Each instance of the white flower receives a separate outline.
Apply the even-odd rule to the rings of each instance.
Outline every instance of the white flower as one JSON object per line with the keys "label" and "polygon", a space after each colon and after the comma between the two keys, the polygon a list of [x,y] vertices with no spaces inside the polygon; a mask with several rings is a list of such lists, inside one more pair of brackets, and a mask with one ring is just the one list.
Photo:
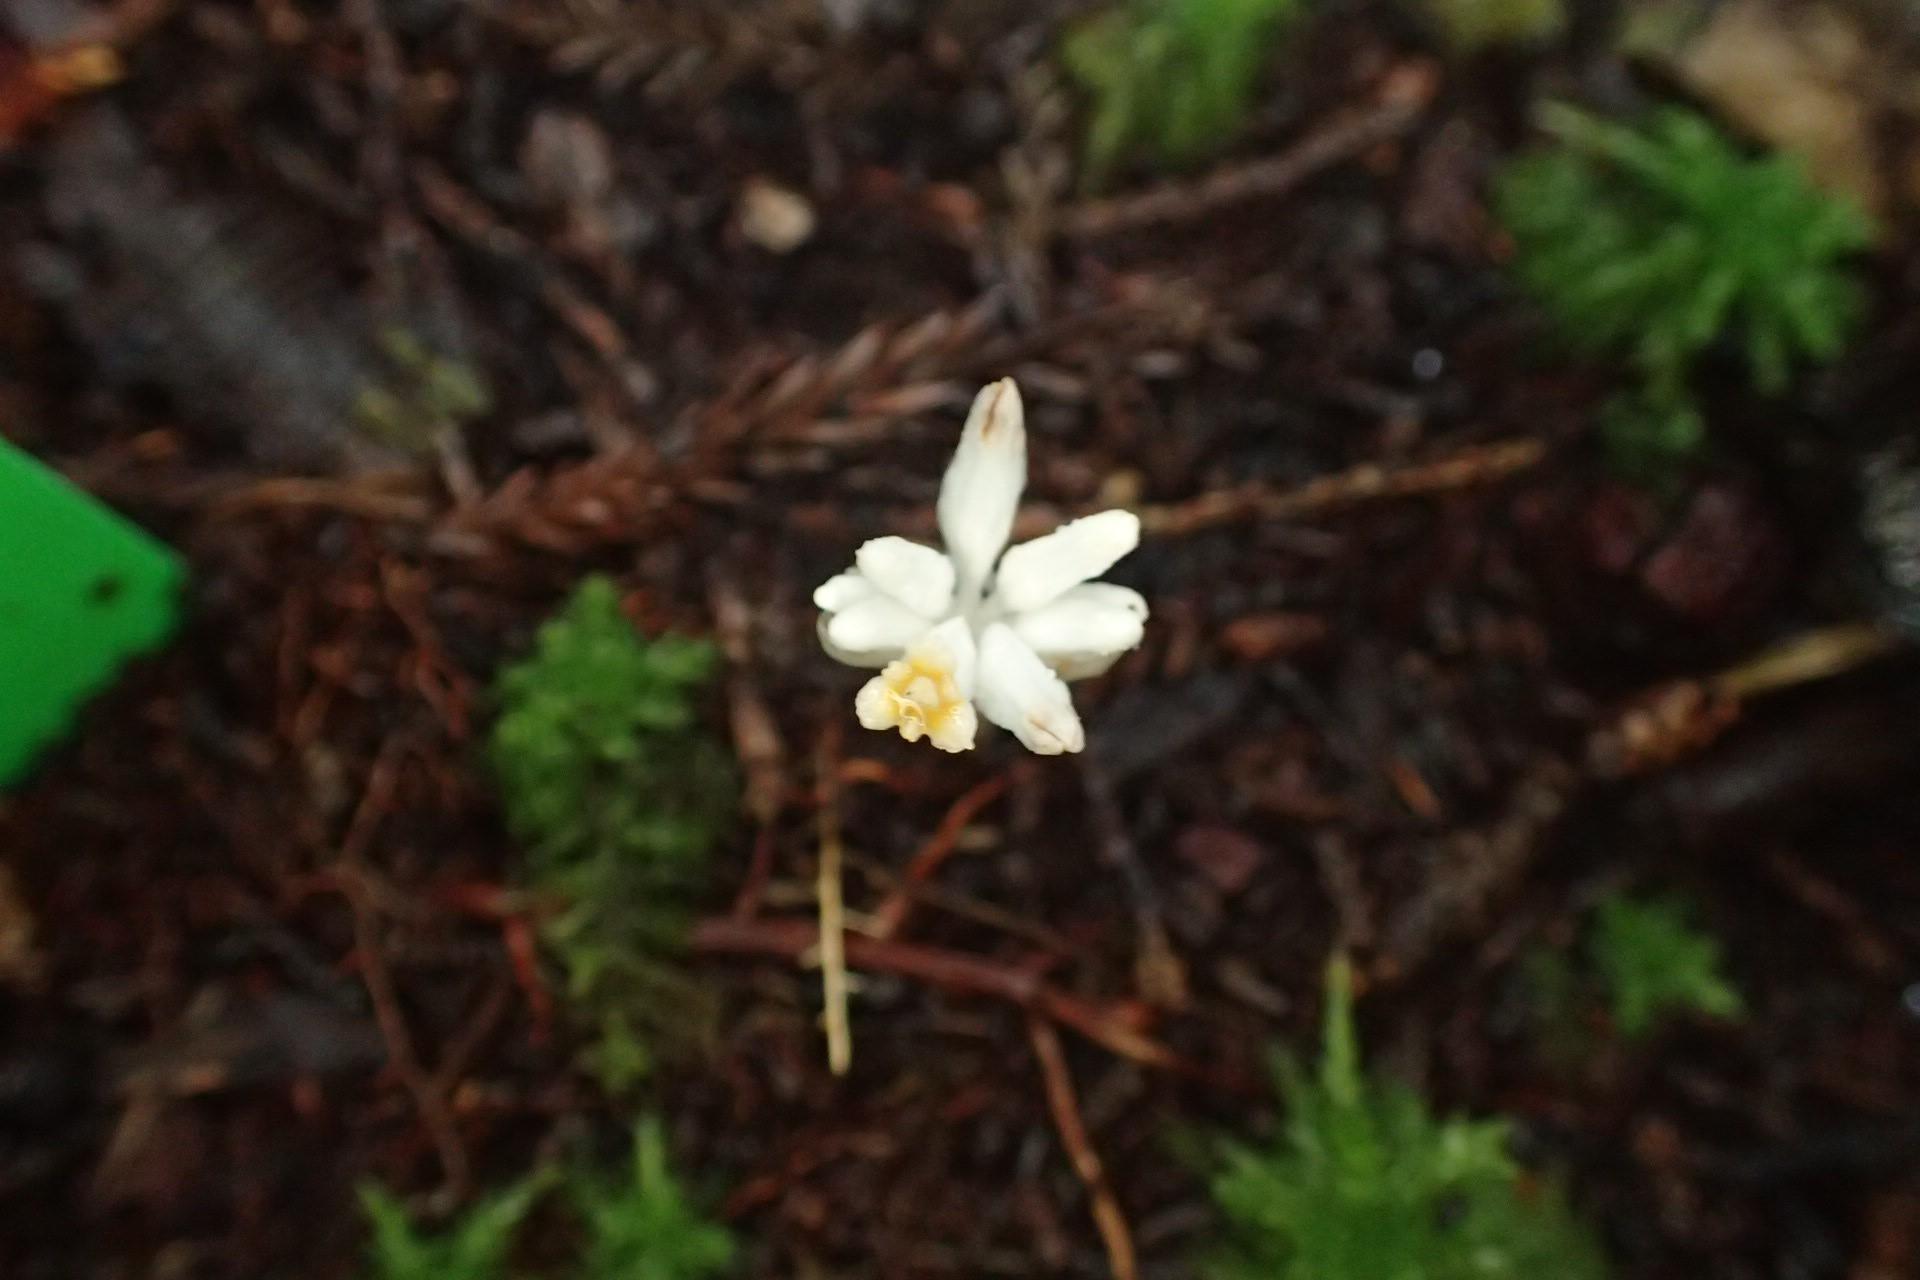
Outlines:
{"label": "white flower", "polygon": [[1026,449],[1022,400],[1012,379],[1002,379],[979,392],[938,495],[937,516],[947,553],[897,537],[874,538],[857,550],[855,565],[815,590],[821,641],[830,656],[852,665],[881,669],[855,698],[857,718],[868,729],[897,728],[909,742],[925,736],[944,751],[972,749],[980,716],[1012,732],[1031,750],[1048,755],[1082,750],[1085,737],[1064,682],[1100,674],[1141,641],[1148,608],[1138,592],[1093,580],[1138,545],[1139,521],[1131,512],[1112,510],[1073,521],[1044,536],[1005,550],[1026,478]]}

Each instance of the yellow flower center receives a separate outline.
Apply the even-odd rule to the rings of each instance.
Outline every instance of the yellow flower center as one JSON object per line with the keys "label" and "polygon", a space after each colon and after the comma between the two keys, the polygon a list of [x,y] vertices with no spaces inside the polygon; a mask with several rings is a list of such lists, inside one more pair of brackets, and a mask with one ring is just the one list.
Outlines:
{"label": "yellow flower center", "polygon": [[905,740],[913,742],[927,736],[941,750],[954,751],[970,749],[978,728],[973,706],[962,694],[951,669],[935,655],[916,650],[889,664],[862,689],[856,701],[856,711],[862,724],[869,729],[897,728]]}

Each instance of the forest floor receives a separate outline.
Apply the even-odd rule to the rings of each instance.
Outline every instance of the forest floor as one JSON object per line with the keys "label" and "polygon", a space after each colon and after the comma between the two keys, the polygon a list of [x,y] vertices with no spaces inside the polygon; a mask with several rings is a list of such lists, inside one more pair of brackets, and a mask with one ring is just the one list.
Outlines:
{"label": "forest floor", "polygon": [[[510,894],[517,867],[481,762],[489,681],[582,573],[613,573],[642,629],[716,636],[728,661],[708,712],[742,757],[747,801],[719,856],[691,961],[722,1010],[709,1054],[653,1082],[679,1165],[719,1197],[753,1276],[1107,1275],[1090,1196],[1117,1207],[1147,1276],[1180,1276],[1216,1218],[1180,1134],[1270,1128],[1269,1050],[1312,1047],[1326,956],[1355,956],[1369,1056],[1446,1108],[1515,1116],[1531,1161],[1562,1171],[1627,1276],[1727,1279],[1920,1276],[1919,663],[1900,655],[1763,698],[1713,678],[1771,646],[1869,615],[1853,580],[1853,468],[1920,403],[1920,259],[1885,249],[1869,334],[1790,409],[1818,457],[1735,432],[1664,501],[1608,476],[1591,435],[1608,373],[1543,356],[1539,321],[1508,283],[1484,188],[1542,92],[1598,75],[1573,59],[1445,63],[1406,22],[1370,8],[1316,19],[1235,148],[1205,172],[1079,194],[1075,103],[1049,59],[1061,15],[1042,5],[873,3],[850,34],[790,0],[739,6],[183,0],[111,12],[123,74],[100,94],[31,104],[0,167],[0,402],[9,434],[180,548],[191,568],[189,621],[174,645],[137,666],[0,812],[0,1273],[10,1278],[352,1276],[365,1246],[352,1188],[375,1178],[442,1209],[629,1122],[581,1070]],[[1025,524],[1126,503],[1144,515],[1143,545],[1112,575],[1152,601],[1146,645],[1077,695],[1090,738],[1084,757],[1034,759],[1001,734],[950,758],[853,725],[854,674],[820,654],[809,593],[872,535],[932,536],[932,495],[973,390],[1006,374],[1024,388],[1033,451]],[[1618,887],[1684,893],[1723,944],[1748,1014],[1557,1062],[1532,1034],[1523,957],[1575,945],[1585,909]],[[487,387],[491,406],[463,433],[347,430],[366,372],[392,366],[392,331],[415,332]],[[822,805],[845,838],[847,906],[893,926],[855,939],[852,1072],[828,1072],[810,950]],[[1055,1121],[1071,1097],[1105,1179],[1087,1179]],[[798,210],[805,241],[768,249]],[[1730,392],[1715,422],[1755,412]]]}

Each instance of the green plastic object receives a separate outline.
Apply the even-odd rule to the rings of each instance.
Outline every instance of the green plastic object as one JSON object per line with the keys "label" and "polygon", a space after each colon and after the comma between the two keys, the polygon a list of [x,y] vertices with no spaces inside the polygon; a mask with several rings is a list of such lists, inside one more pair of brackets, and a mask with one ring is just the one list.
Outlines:
{"label": "green plastic object", "polygon": [[112,678],[128,660],[163,643],[176,626],[183,564],[170,550],[5,441],[0,441],[0,789],[19,782],[39,752],[66,731],[82,702]]}

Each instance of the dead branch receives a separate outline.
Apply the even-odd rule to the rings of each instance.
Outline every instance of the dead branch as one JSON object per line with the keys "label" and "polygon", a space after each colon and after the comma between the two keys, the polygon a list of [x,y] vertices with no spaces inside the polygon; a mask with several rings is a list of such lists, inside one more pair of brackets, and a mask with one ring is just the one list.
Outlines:
{"label": "dead branch", "polygon": [[1182,536],[1241,521],[1295,520],[1329,513],[1367,501],[1427,495],[1494,483],[1540,464],[1547,452],[1545,443],[1531,438],[1473,446],[1438,460],[1393,469],[1370,463],[1316,479],[1289,491],[1276,492],[1257,484],[1210,492],[1184,502],[1144,507],[1139,512],[1145,531],[1162,536]]}
{"label": "dead branch", "polygon": [[1011,780],[1011,774],[1001,774],[975,786],[956,800],[933,834],[911,860],[897,885],[874,913],[872,933],[881,938],[891,937],[900,931],[912,909],[916,895],[938,871],[957,846],[959,836],[980,812],[1005,792]]}
{"label": "dead branch", "polygon": [[817,876],[819,963],[822,976],[824,1021],[830,1071],[836,1076],[844,1076],[850,1068],[852,1047],[848,1011],[849,989],[846,954],[846,931],[843,894],[844,847],[841,832],[837,775],[841,722],[833,719],[822,736],[816,756],[817,820],[819,859]]}
{"label": "dead branch", "polygon": [[1305,138],[1280,154],[1243,165],[1218,169],[1196,184],[1165,184],[1139,194],[1085,202],[1065,212],[1061,222],[1068,236],[1092,238],[1167,224],[1197,221],[1230,206],[1256,199],[1271,199],[1288,192],[1313,177],[1410,131],[1423,116],[1437,89],[1438,72],[1425,62],[1403,64],[1384,80],[1375,105],[1337,116],[1309,132]]}
{"label": "dead branch", "polygon": [[[1194,1065],[1137,1029],[1132,1011],[1123,1005],[1093,1005],[1049,985],[1034,970],[1008,966],[962,953],[849,933],[845,936],[846,962],[852,967],[913,979],[961,995],[1000,1000],[1059,1022],[1117,1055],[1150,1067],[1208,1080],[1237,1091],[1249,1088],[1248,1081],[1223,1079],[1220,1072]],[[747,920],[718,916],[698,923],[688,941],[694,953],[716,956],[760,956],[795,961],[815,952],[821,935],[815,922],[800,920]]]}
{"label": "dead branch", "polygon": [[1105,1168],[1085,1129],[1061,1043],[1053,1026],[1042,1018],[1029,1016],[1028,1029],[1042,1073],[1049,1109],[1074,1168],[1088,1192],[1095,1224],[1101,1236],[1114,1280],[1136,1280],[1138,1269],[1130,1229],[1106,1175]]}

